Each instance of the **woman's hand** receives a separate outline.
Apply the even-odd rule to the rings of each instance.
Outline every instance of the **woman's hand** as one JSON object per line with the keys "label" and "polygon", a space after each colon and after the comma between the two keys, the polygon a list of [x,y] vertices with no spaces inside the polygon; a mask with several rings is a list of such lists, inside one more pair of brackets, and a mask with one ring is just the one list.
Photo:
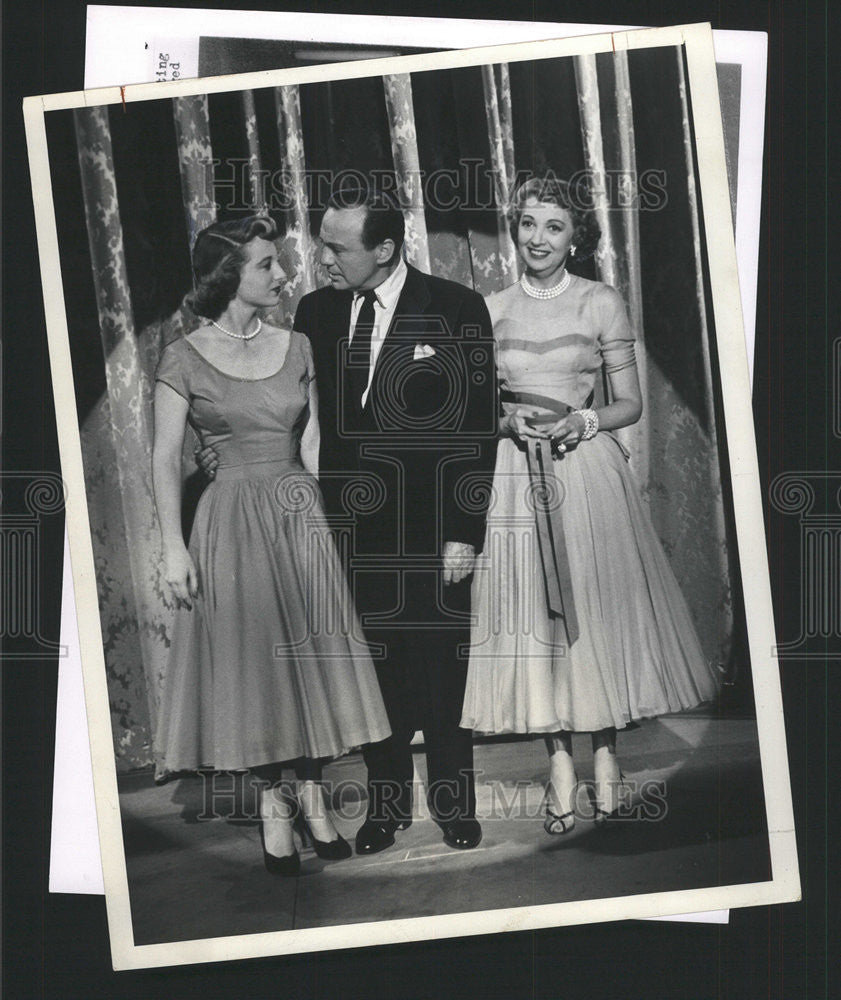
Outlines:
{"label": "woman's hand", "polygon": [[165,549],[163,554],[164,558],[164,576],[178,602],[186,604],[189,609],[192,605],[191,601],[197,597],[199,592],[198,577],[193,560],[185,547],[181,545]]}
{"label": "woman's hand", "polygon": [[578,446],[586,429],[586,423],[584,417],[577,412],[573,412],[552,425],[547,425],[545,429],[547,435],[555,441],[561,451],[571,450]]}
{"label": "woman's hand", "polygon": [[534,427],[527,421],[542,417],[540,412],[529,409],[520,408],[505,415],[500,422],[500,432],[515,439],[524,440],[528,438],[547,438],[547,433],[545,426]]}

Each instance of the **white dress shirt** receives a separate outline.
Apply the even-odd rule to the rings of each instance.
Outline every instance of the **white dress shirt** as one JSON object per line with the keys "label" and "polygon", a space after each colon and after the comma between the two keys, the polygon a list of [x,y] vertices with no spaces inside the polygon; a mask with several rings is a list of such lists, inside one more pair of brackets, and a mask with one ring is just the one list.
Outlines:
{"label": "white dress shirt", "polygon": [[[385,338],[392,322],[399,297],[402,291],[408,273],[406,264],[401,255],[397,268],[384,281],[373,290],[375,294],[374,307],[375,318],[371,341],[371,353],[366,388],[361,398],[362,406],[366,405],[374,369]],[[354,329],[363,303],[363,291],[355,293],[351,308],[349,338],[352,343]]]}

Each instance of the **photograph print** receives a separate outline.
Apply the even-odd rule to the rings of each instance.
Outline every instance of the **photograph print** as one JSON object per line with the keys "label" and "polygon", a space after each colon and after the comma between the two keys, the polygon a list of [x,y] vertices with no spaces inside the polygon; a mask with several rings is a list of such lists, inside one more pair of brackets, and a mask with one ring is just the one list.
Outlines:
{"label": "photograph print", "polygon": [[799,893],[725,159],[710,30],[696,26],[28,99],[26,114],[39,233],[114,967],[177,964],[544,926],[715,909],[795,898]]}

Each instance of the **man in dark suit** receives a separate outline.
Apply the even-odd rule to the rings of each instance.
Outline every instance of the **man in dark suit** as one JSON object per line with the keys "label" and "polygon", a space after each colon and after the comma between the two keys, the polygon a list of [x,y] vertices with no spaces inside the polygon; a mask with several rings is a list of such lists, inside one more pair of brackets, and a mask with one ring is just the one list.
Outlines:
{"label": "man in dark suit", "polygon": [[320,259],[331,284],[302,298],[293,325],[313,343],[321,434],[319,474],[327,512],[340,537],[346,531],[351,586],[366,638],[370,645],[393,734],[388,740],[362,748],[368,772],[368,814],[355,839],[358,854],[376,853],[394,843],[395,833],[411,824],[413,770],[411,744],[416,729],[423,729],[427,760],[429,809],[451,847],[472,848],[481,841],[481,828],[475,817],[472,733],[459,727],[465,683],[469,619],[470,578],[476,553],[481,549],[495,454],[497,408],[491,323],[482,297],[461,285],[423,274],[403,260],[404,220],[393,198],[362,184],[333,194],[320,226]]}

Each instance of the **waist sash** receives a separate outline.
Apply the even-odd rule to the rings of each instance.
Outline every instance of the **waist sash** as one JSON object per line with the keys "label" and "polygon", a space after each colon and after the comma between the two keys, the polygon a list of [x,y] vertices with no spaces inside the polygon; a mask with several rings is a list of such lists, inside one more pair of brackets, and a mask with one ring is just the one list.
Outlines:
{"label": "waist sash", "polygon": [[215,482],[253,479],[268,477],[279,477],[290,472],[304,472],[301,462],[294,458],[289,458],[259,462],[247,463],[236,465],[218,465],[214,478]]}
{"label": "waist sash", "polygon": [[[527,438],[526,443],[529,478],[534,500],[535,516],[542,567],[549,611],[563,618],[570,647],[579,636],[579,626],[575,610],[570,570],[561,509],[557,499],[557,486],[553,469],[552,442],[547,438]],[[530,393],[501,390],[500,401],[525,406],[538,406],[551,412],[530,419],[536,425],[553,423],[572,412],[574,408],[558,400]],[[591,405],[593,398],[592,393],[585,404],[585,409]]]}

